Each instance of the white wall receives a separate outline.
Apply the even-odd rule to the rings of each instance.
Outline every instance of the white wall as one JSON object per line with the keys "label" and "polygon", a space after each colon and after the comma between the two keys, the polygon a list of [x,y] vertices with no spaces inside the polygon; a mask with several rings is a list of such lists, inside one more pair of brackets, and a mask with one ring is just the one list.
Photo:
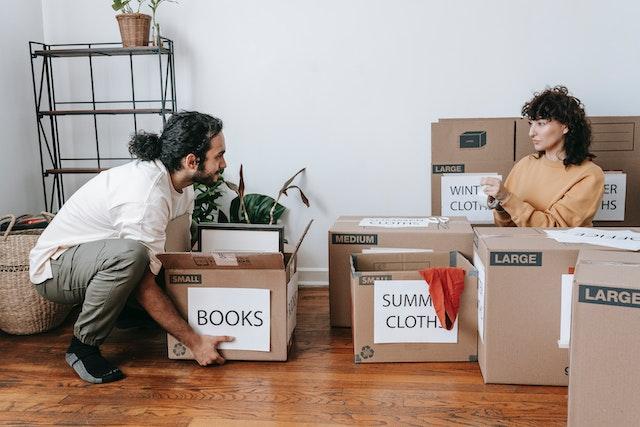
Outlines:
{"label": "white wall", "polygon": [[[590,115],[640,114],[640,86],[637,81],[640,64],[637,31],[640,2],[629,0],[609,3],[597,0],[566,1],[542,0],[535,3],[509,0],[476,1],[368,0],[183,0],[178,4],[164,3],[158,12],[164,35],[175,40],[179,108],[198,110],[220,116],[225,121],[228,146],[228,177],[236,178],[240,162],[244,163],[248,191],[274,193],[287,176],[305,165],[308,169],[302,183],[314,207],[305,210],[294,196],[284,202],[292,209],[288,220],[290,237],[295,237],[309,217],[317,220],[302,250],[302,267],[326,269],[328,228],[339,214],[398,215],[428,215],[430,211],[430,122],[445,117],[516,116],[533,91],[555,84],[566,84],[586,105]],[[50,43],[119,40],[117,27],[109,2],[101,0],[43,2],[45,38]],[[122,147],[122,140],[112,141]]]}
{"label": "white wall", "polygon": [[35,213],[44,209],[44,205],[37,140],[36,125],[28,42],[43,40],[42,10],[41,0],[33,1],[8,2],[4,4],[0,18],[0,92],[2,99],[0,106],[0,216],[8,213],[19,214],[31,212]]}

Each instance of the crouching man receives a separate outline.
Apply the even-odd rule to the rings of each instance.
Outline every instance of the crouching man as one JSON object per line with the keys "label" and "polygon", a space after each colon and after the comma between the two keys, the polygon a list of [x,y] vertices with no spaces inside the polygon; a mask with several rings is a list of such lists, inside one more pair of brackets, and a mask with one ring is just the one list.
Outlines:
{"label": "crouching man", "polygon": [[195,112],[180,112],[171,117],[160,135],[139,132],[129,143],[129,150],[137,159],[127,164],[104,171],[82,186],[63,206],[41,236],[30,254],[30,278],[39,294],[51,301],[66,304],[81,304],[81,310],[74,327],[74,334],[65,357],[67,362],[83,380],[93,383],[104,383],[123,379],[123,373],[101,356],[99,347],[109,335],[125,305],[139,303],[160,326],[190,348],[199,364],[225,363],[217,349],[220,342],[232,341],[232,337],[199,335],[182,319],[172,302],[156,283],[155,278],[162,266],[156,255],[164,251],[167,225],[173,219],[193,212],[194,200],[193,183],[211,184],[217,180],[221,169],[225,168],[225,144],[221,119]]}

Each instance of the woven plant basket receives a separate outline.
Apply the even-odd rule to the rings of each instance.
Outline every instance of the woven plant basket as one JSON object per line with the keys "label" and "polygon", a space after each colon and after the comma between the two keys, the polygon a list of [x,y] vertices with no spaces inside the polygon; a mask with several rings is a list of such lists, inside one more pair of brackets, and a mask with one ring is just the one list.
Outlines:
{"label": "woven plant basket", "polygon": [[29,280],[29,252],[35,244],[42,230],[11,231],[15,220],[14,215],[0,217],[0,223],[10,221],[9,226],[4,234],[0,235],[0,329],[10,334],[21,335],[40,333],[51,329],[59,325],[66,317],[72,309],[72,305],[62,305],[48,301],[39,295]]}
{"label": "woven plant basket", "polygon": [[119,26],[123,47],[128,47],[147,46],[149,42],[149,37],[151,16],[139,13],[126,13],[116,15]]}

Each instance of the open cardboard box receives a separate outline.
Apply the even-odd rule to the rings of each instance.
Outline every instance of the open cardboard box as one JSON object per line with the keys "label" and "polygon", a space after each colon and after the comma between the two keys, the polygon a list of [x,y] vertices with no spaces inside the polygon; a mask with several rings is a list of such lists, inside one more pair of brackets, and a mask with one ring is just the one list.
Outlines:
{"label": "open cardboard box", "polygon": [[[234,342],[221,344],[219,348],[226,360],[257,360],[286,361],[291,344],[296,322],[298,287],[297,253],[311,223],[309,224],[292,252],[284,253],[232,253],[228,252],[210,253],[186,252],[165,253],[157,255],[164,267],[167,293],[182,316],[200,333],[211,335],[228,335],[236,337]],[[191,351],[168,333],[167,338],[169,359],[194,359]]]}
{"label": "open cardboard box", "polygon": [[[387,253],[355,254],[351,255],[351,285],[353,322],[352,329],[355,363],[396,362],[477,361],[477,316],[476,311],[477,289],[477,271],[463,255],[456,251],[451,252],[411,253]],[[461,297],[457,319],[452,330],[448,331],[442,327],[436,315],[427,285],[419,273],[420,270],[435,267],[457,267],[465,270],[464,287]]]}

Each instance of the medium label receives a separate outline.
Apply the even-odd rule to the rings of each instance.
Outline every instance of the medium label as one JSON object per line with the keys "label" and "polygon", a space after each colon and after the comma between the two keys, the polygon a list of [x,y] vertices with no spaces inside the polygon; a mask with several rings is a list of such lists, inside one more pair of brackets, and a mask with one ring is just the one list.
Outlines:
{"label": "medium label", "polygon": [[202,278],[200,274],[173,274],[169,276],[169,284],[184,284],[188,285],[195,284],[202,284]]}
{"label": "medium label", "polygon": [[378,243],[378,238],[377,234],[332,234],[332,243],[335,244],[375,245],[379,244]]}
{"label": "medium label", "polygon": [[587,285],[579,285],[579,302],[595,304],[640,308],[640,290],[634,289],[616,288]]}
{"label": "medium label", "polygon": [[464,173],[465,168],[465,164],[434,164],[432,167],[432,173],[435,174],[460,173]]}
{"label": "medium label", "polygon": [[542,252],[490,252],[490,266],[542,266]]}

